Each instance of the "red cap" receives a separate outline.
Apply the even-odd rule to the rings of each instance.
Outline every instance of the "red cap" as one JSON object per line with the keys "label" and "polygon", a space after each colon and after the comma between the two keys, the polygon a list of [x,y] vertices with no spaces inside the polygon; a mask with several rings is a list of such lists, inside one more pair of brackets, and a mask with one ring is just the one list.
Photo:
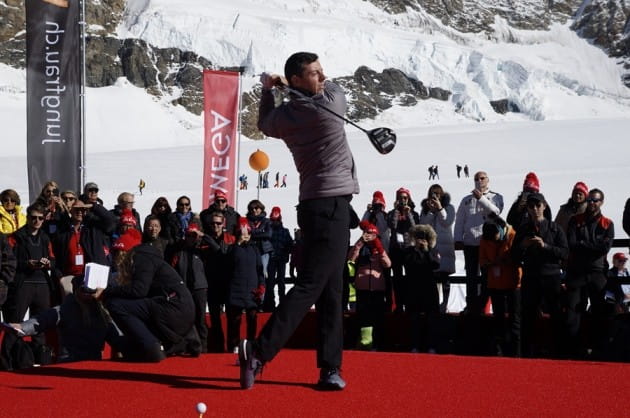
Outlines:
{"label": "red cap", "polygon": [[400,194],[405,194],[410,198],[411,198],[410,191],[407,189],[403,187],[400,187],[396,192],[396,197],[398,198]]}
{"label": "red cap", "polygon": [[364,220],[359,223],[359,226],[364,232],[369,233],[378,234],[379,232],[377,227],[368,221]]}
{"label": "red cap", "polygon": [[214,199],[215,201],[218,199],[223,199],[227,200],[227,193],[221,190],[215,190],[214,193]]}
{"label": "red cap", "polygon": [[628,258],[625,254],[621,252],[618,252],[613,255],[613,259],[614,261],[623,260],[625,261],[629,259]]}
{"label": "red cap", "polygon": [[281,211],[280,207],[276,206],[274,206],[271,211],[270,215],[270,219],[273,221],[280,221],[282,220]]}
{"label": "red cap", "polygon": [[381,204],[384,208],[385,206],[385,200],[382,192],[377,190],[373,194],[372,204]]}
{"label": "red cap", "polygon": [[128,225],[137,226],[137,221],[133,213],[130,209],[126,209],[122,210],[121,215],[119,221],[120,225]]}
{"label": "red cap", "polygon": [[540,191],[540,184],[539,180],[537,176],[534,172],[529,172],[526,176],[523,185],[523,190],[528,192],[532,192],[536,193]]}
{"label": "red cap", "polygon": [[121,251],[129,251],[133,248],[141,243],[142,237],[141,233],[137,229],[133,228],[128,230],[119,237],[114,244],[112,248]]}
{"label": "red cap", "polygon": [[585,183],[580,181],[581,182],[578,182],[574,185],[573,190],[576,190],[581,192],[585,195],[588,195],[589,191],[589,189]]}

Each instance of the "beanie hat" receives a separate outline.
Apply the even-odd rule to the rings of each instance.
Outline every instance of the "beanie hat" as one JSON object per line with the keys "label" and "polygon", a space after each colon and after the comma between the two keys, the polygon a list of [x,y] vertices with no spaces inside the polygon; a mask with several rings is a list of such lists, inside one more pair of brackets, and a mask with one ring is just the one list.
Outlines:
{"label": "beanie hat", "polygon": [[539,180],[537,176],[534,172],[529,172],[526,176],[523,185],[523,190],[529,192],[539,192],[540,188],[540,184]]}
{"label": "beanie hat", "polygon": [[576,190],[581,192],[585,195],[588,195],[589,191],[589,189],[585,183],[580,181],[581,182],[578,182],[574,185],[573,190]]}
{"label": "beanie hat", "polygon": [[240,217],[238,223],[238,227],[239,231],[244,229],[245,227],[249,233],[250,231],[251,233],[251,227],[246,217]]}
{"label": "beanie hat", "polygon": [[270,218],[273,221],[280,221],[282,220],[281,211],[280,207],[276,206],[274,206],[271,211]]}
{"label": "beanie hat", "polygon": [[89,182],[85,184],[84,189],[84,193],[87,194],[88,190],[91,189],[98,189],[98,185],[96,183],[92,182]]}
{"label": "beanie hat", "polygon": [[410,199],[411,197],[411,195],[409,190],[403,187],[400,187],[396,192],[396,198],[398,198],[400,194],[406,194]]}
{"label": "beanie hat", "polygon": [[121,251],[129,251],[133,248],[141,243],[142,237],[141,233],[137,229],[133,228],[128,230],[119,237],[114,244],[112,248]]}
{"label": "beanie hat", "polygon": [[385,207],[385,200],[382,192],[377,190],[373,194],[372,204],[379,204]]}
{"label": "beanie hat", "polygon": [[369,233],[378,234],[379,232],[377,227],[365,219],[364,221],[361,221],[359,225],[361,229],[362,230],[367,233]]}
{"label": "beanie hat", "polygon": [[618,252],[613,255],[613,259],[614,261],[623,260],[628,260],[628,257],[622,252]]}
{"label": "beanie hat", "polygon": [[126,209],[122,210],[121,215],[119,219],[119,224],[122,225],[128,225],[137,226],[137,221],[133,213],[130,209]]}
{"label": "beanie hat", "polygon": [[225,199],[227,202],[227,193],[221,190],[215,190],[214,193],[214,199],[215,201],[218,199]]}

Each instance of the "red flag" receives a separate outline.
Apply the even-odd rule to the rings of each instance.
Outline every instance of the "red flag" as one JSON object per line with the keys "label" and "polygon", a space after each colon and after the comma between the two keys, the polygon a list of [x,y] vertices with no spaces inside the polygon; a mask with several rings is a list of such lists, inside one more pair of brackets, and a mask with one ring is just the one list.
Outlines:
{"label": "red flag", "polygon": [[233,72],[204,70],[204,165],[202,197],[204,204],[213,203],[215,191],[219,190],[227,194],[229,205],[234,206],[236,201],[237,151],[238,139],[237,135],[239,100],[239,73]]}

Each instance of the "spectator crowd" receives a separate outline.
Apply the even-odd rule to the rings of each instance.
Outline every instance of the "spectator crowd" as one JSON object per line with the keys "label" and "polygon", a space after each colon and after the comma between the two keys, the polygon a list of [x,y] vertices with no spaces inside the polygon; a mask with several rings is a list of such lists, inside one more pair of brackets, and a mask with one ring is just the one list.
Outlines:
{"label": "spectator crowd", "polygon": [[[105,342],[111,346],[115,356],[126,360],[157,362],[170,355],[198,356],[202,353],[234,351],[241,337],[241,318],[245,314],[247,339],[255,339],[258,312],[272,312],[286,294],[285,276],[299,281],[302,256],[300,230],[289,231],[282,223],[282,208],[275,206],[268,213],[262,201],[251,200],[243,217],[228,202],[228,195],[216,190],[209,205],[199,213],[193,211],[190,197],[179,196],[173,209],[167,197],[158,197],[145,219],[134,209],[134,193],[120,193],[113,208],[108,211],[95,183],[87,183],[81,193],[61,189],[51,180],[26,209],[16,191],[8,188],[0,193],[0,297],[5,333],[0,352],[0,368],[11,369],[59,361],[100,359]],[[503,195],[491,190],[488,172],[474,173],[474,189],[456,204],[440,184],[433,184],[416,206],[409,189],[401,186],[395,193],[393,207],[388,211],[384,194],[375,190],[363,216],[352,213],[350,227],[360,227],[361,237],[348,245],[344,310],[356,310],[356,326],[346,331],[346,346],[367,346],[376,351],[387,347],[388,312],[408,318],[409,351],[437,353],[440,315],[447,312],[451,277],[455,272],[455,251],[463,251],[465,265],[466,307],[459,315],[486,316],[490,305],[494,353],[508,356],[605,359],[613,333],[614,318],[628,311],[630,290],[623,280],[630,280],[625,252],[614,252],[611,267],[607,261],[615,235],[613,222],[602,213],[605,192],[576,181],[569,198],[553,215],[534,172],[526,174],[520,193],[504,215]],[[110,267],[107,288],[90,288],[87,279],[90,262]],[[536,340],[542,316],[549,317],[553,338],[551,352],[544,352]],[[623,229],[630,235],[630,198],[623,213]],[[55,328],[59,337],[54,352],[45,335]],[[582,323],[588,317],[589,338],[584,338]],[[31,336],[28,347],[21,337]],[[225,313],[226,332],[220,318]],[[276,187],[282,187],[277,173]]]}

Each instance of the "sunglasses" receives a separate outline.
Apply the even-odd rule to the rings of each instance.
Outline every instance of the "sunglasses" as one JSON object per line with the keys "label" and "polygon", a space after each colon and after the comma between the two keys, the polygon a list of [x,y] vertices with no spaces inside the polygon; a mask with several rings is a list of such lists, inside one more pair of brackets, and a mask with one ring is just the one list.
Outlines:
{"label": "sunglasses", "polygon": [[87,192],[90,193],[98,193],[99,191],[99,189],[97,188],[91,188],[87,189]]}
{"label": "sunglasses", "polygon": [[6,198],[2,200],[2,203],[16,203],[18,202],[14,199],[10,198]]}
{"label": "sunglasses", "polygon": [[42,214],[41,216],[35,215],[29,215],[30,220],[33,221],[43,221],[45,217]]}
{"label": "sunglasses", "polygon": [[544,204],[541,202],[531,202],[527,204],[527,207],[530,208],[530,209],[543,207]]}
{"label": "sunglasses", "polygon": [[180,202],[176,205],[181,206],[190,206],[190,202]]}
{"label": "sunglasses", "polygon": [[586,202],[591,203],[597,203],[602,201],[602,199],[598,198],[590,198],[586,199]]}
{"label": "sunglasses", "polygon": [[212,222],[209,224],[216,226],[223,226],[223,222]]}
{"label": "sunglasses", "polygon": [[63,200],[72,201],[76,200],[76,197],[70,196],[62,196],[62,198]]}
{"label": "sunglasses", "polygon": [[486,177],[479,177],[474,179],[476,181],[484,180],[488,178]]}
{"label": "sunglasses", "polygon": [[224,199],[216,199],[216,202],[221,203],[225,203],[228,202]]}

